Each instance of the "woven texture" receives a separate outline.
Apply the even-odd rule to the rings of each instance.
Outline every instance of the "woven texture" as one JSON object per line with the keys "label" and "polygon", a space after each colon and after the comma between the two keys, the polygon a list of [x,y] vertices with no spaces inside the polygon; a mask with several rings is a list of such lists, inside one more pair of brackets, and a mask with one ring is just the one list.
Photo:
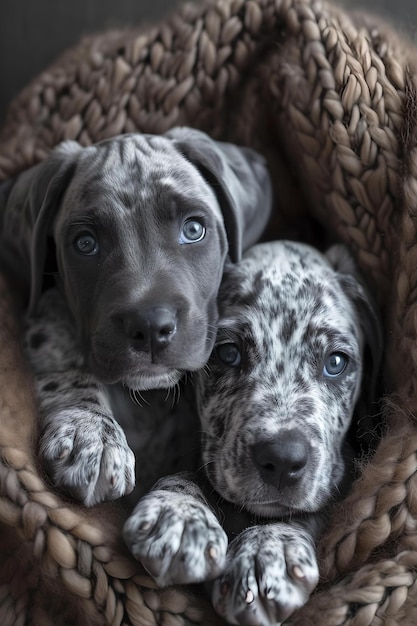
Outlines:
{"label": "woven texture", "polygon": [[[307,605],[289,621],[294,625],[346,626],[417,624],[417,307],[417,212],[417,104],[415,78],[416,48],[384,24],[369,15],[355,15],[329,4],[306,0],[219,0],[215,3],[188,6],[151,30],[104,33],[84,40],[43,73],[13,102],[0,138],[0,178],[7,178],[43,159],[52,147],[68,137],[86,144],[120,133],[133,131],[162,132],[177,124],[196,126],[219,138],[253,146],[268,156],[278,200],[270,236],[303,229],[313,218],[352,249],[382,308],[387,337],[384,373],[387,395],[384,413],[386,428],[375,454],[363,467],[347,498],[337,508],[319,548],[322,582]],[[29,375],[21,355],[13,291],[4,279],[0,283],[0,520],[2,527],[0,546],[0,624],[118,624],[176,626],[221,624],[197,589],[157,590],[152,581],[126,553],[118,540],[124,513],[116,505],[103,505],[87,510],[60,499],[42,479],[36,466],[36,412]]]}

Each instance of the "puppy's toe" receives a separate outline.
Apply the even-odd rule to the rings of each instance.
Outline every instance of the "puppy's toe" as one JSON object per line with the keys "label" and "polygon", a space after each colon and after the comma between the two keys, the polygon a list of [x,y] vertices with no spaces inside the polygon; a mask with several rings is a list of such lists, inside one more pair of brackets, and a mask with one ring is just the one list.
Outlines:
{"label": "puppy's toe", "polygon": [[135,483],[135,458],[133,453],[128,447],[112,446],[104,447],[101,463],[100,474],[97,484],[96,490],[102,493],[106,499],[114,499],[128,494],[133,490]]}
{"label": "puppy's toe", "polygon": [[72,453],[74,442],[73,432],[69,429],[63,429],[57,424],[45,431],[42,435],[40,443],[40,451],[42,456],[47,462],[52,463],[56,461],[65,461]]}

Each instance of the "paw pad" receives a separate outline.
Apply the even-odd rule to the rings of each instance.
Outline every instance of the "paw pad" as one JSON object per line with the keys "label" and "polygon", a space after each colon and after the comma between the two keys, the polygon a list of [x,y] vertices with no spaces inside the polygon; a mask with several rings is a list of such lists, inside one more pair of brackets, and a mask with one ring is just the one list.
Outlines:
{"label": "paw pad", "polygon": [[245,601],[248,605],[249,604],[253,603],[254,599],[254,595],[252,591],[250,590],[248,590],[245,597]]}
{"label": "paw pad", "polygon": [[207,551],[209,556],[213,561],[217,561],[217,560],[219,556],[219,552],[217,548],[213,545],[212,545],[208,547],[208,551]]}
{"label": "paw pad", "polygon": [[292,569],[292,574],[294,578],[299,580],[303,580],[305,579],[305,575],[302,569],[298,566],[294,566]]}

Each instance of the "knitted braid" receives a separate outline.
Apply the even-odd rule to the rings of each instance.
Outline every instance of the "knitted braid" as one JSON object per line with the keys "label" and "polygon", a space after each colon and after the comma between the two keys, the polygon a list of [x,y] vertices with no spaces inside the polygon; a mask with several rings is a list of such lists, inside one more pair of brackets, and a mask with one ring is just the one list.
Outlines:
{"label": "knitted braid", "polygon": [[276,73],[266,78],[263,95],[283,112],[284,143],[293,143],[303,156],[299,168],[305,186],[311,179],[318,215],[350,243],[363,266],[380,285],[386,282],[389,265],[389,224],[394,201],[398,196],[398,143],[405,86],[404,72],[393,44],[356,28],[351,18],[333,7],[303,0],[250,0],[219,0],[200,9],[192,4],[160,27],[146,32],[115,33],[86,40],[43,74],[22,93],[11,108],[0,143],[0,177],[9,176],[45,157],[48,151],[61,140],[72,138],[86,145],[124,131],[163,132],[173,125],[186,123],[204,128],[216,136],[225,135],[229,120],[227,105],[232,94],[246,81],[248,92],[253,85],[246,78],[248,71],[276,38],[285,35],[288,45],[283,55],[274,53],[279,67]]}
{"label": "knitted braid", "polygon": [[415,535],[417,528],[417,506],[415,497],[417,469],[417,434],[410,429],[404,427],[397,433],[383,439],[376,453],[369,464],[365,467],[352,492],[334,516],[331,529],[321,543],[323,577],[332,578],[338,574],[347,572],[366,563],[375,549],[383,545],[387,540],[399,542],[395,550],[400,550],[400,539],[402,548],[413,546],[417,539]]}
{"label": "knitted braid", "polygon": [[378,626],[383,624],[389,626],[411,625],[417,622],[417,575],[416,571],[417,559],[415,550],[402,552],[393,560],[380,561],[377,567],[371,564],[363,568],[350,577],[344,579],[325,591],[317,593],[313,596],[308,604],[288,621],[288,626],[316,626],[320,624],[335,626]]}
{"label": "knitted braid", "polygon": [[[75,611],[77,623],[86,626],[90,623],[121,624],[128,616],[131,624],[171,624],[179,626],[186,624],[203,624],[209,626],[223,623],[202,600],[183,590],[157,590],[154,581],[117,545],[113,547],[114,539],[120,536],[121,523],[106,524],[97,509],[96,518],[67,507],[60,499],[48,491],[28,459],[16,448],[3,448],[0,469],[1,498],[0,503],[0,521],[6,526],[10,526],[17,531],[25,548],[25,557],[33,568],[30,574],[22,577],[22,571],[26,573],[18,564],[22,557],[17,553],[0,570],[0,616],[2,624],[12,624],[15,620],[25,622],[19,615],[28,616],[33,608],[31,601],[40,587],[46,595],[50,587],[55,588],[59,583],[78,599],[83,610]],[[16,569],[11,576],[11,564]],[[43,608],[38,607],[41,616]]]}

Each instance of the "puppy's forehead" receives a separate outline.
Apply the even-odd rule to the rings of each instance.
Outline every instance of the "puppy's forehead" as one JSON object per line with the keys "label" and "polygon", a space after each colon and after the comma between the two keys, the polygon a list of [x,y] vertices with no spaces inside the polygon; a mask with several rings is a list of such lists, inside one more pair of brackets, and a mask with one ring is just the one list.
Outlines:
{"label": "puppy's forehead", "polygon": [[240,307],[238,318],[258,319],[260,310],[263,318],[268,313],[268,325],[282,320],[290,312],[300,326],[318,317],[325,322],[345,327],[350,323],[348,313],[353,314],[352,304],[344,293],[336,273],[323,255],[311,247],[301,244],[293,244],[286,241],[255,245],[246,255],[237,268],[230,268],[223,281],[221,302],[224,298],[225,304],[222,312],[225,318],[233,316]]}
{"label": "puppy's forehead", "polygon": [[[225,285],[228,289],[235,286],[235,291],[242,296],[246,293],[254,298],[261,298],[264,291],[277,289],[280,293],[285,292],[287,298],[294,286],[302,284],[307,279],[312,282],[326,277],[333,272],[326,258],[311,247],[301,244],[293,244],[289,242],[271,242],[253,246],[245,255],[240,264],[234,267],[229,266],[229,272],[225,276]],[[235,280],[238,273],[239,279]]]}
{"label": "puppy's forehead", "polygon": [[320,274],[320,271],[324,271],[329,269],[330,265],[325,256],[316,249],[303,243],[286,241],[276,241],[265,244],[259,244],[252,247],[245,255],[244,259],[253,273],[253,269],[261,268],[267,275],[269,271],[272,277],[289,275],[292,274],[295,278],[304,276],[309,273]]}
{"label": "puppy's forehead", "polygon": [[142,135],[127,135],[106,141],[86,149],[79,162],[72,187],[78,198],[84,205],[93,204],[99,196],[116,201],[121,209],[133,209],[140,203],[144,205],[164,196],[175,196],[178,202],[185,198],[190,200],[204,197],[215,204],[215,196],[195,166],[188,161],[175,147],[171,140],[163,137]]}

